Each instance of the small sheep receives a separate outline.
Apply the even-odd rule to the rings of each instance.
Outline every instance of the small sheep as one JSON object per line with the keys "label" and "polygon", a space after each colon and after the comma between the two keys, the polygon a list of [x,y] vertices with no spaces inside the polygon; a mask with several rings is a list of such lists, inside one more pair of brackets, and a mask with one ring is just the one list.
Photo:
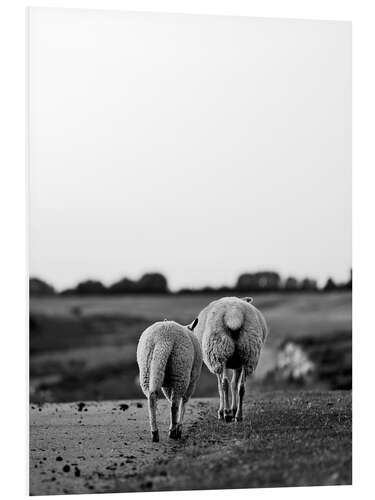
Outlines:
{"label": "small sheep", "polygon": [[171,406],[169,437],[175,439],[181,438],[182,432],[182,425],[186,403],[194,392],[196,384],[199,378],[202,366],[202,352],[198,341],[193,332],[199,320],[195,319],[191,326],[183,326],[173,321],[157,322],[146,329],[140,337],[137,349],[137,362],[139,367],[141,388],[148,400],[149,413],[152,441],[159,442],[159,436],[156,420],[157,399],[161,389]]}
{"label": "small sheep", "polygon": [[[258,363],[262,347],[268,334],[268,329],[264,318],[258,309],[251,304],[253,298],[249,297],[242,299],[235,297],[225,297],[210,303],[198,316],[198,327],[195,332],[202,347],[203,359],[209,370],[217,376],[220,405],[218,412],[218,418],[230,422],[234,417],[236,421],[242,421],[242,410],[245,387],[246,376],[253,373]],[[229,374],[228,369],[232,369],[231,392],[232,399],[231,410],[229,406]]]}

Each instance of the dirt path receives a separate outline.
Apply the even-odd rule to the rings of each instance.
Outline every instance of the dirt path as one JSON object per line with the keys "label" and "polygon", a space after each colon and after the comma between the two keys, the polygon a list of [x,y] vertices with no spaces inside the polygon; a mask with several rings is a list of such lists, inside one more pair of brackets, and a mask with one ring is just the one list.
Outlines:
{"label": "dirt path", "polygon": [[[119,480],[123,481],[127,478],[139,477],[145,468],[156,464],[161,456],[164,460],[176,452],[176,442],[168,440],[167,435],[169,416],[169,409],[165,400],[160,401],[158,405],[158,417],[161,433],[161,442],[154,444],[150,443],[147,407],[145,400],[130,400],[132,401],[86,402],[83,407],[79,403],[45,404],[41,406],[30,405],[30,493],[34,495],[45,494],[101,492],[116,491],[119,486]],[[186,411],[186,422],[187,426],[198,417],[204,405],[203,401],[193,400]]]}
{"label": "dirt path", "polygon": [[166,401],[159,401],[159,417],[161,439],[159,443],[150,443],[146,400],[102,403],[88,402],[83,406],[77,403],[32,405],[30,412],[30,491],[32,495],[49,494],[181,489],[279,486],[286,485],[351,484],[351,392],[334,392],[268,393],[254,396],[248,402],[244,422],[240,424],[225,424],[216,420],[216,399],[193,399],[187,408],[184,438],[178,442],[168,440],[167,433],[169,416]]}

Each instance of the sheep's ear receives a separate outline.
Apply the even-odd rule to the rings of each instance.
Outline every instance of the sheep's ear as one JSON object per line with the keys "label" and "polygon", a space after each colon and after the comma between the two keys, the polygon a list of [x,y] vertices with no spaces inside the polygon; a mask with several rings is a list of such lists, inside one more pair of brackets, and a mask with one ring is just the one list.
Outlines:
{"label": "sheep's ear", "polygon": [[198,323],[198,318],[195,318],[195,319],[192,324],[188,326],[189,330],[193,331]]}
{"label": "sheep's ear", "polygon": [[247,301],[245,302],[251,303],[253,302],[253,298],[251,297],[245,297],[241,300]]}

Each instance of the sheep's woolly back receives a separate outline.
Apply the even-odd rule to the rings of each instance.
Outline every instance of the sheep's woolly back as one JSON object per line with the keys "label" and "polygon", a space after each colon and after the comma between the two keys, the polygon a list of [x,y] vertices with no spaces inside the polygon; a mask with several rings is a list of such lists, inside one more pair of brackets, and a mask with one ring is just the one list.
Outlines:
{"label": "sheep's woolly back", "polygon": [[183,397],[188,390],[191,380],[199,377],[202,363],[201,349],[193,334],[188,328],[171,321],[164,321],[153,324],[142,333],[137,348],[137,358],[140,374],[140,384],[143,391],[146,396],[155,391],[158,392],[163,387]]}
{"label": "sheep's woolly back", "polygon": [[229,368],[237,368],[244,366],[247,373],[252,373],[255,369],[259,359],[260,353],[268,332],[266,323],[263,316],[258,309],[246,301],[235,297],[224,297],[209,304],[199,315],[199,321],[195,332],[201,344],[205,363],[212,373],[221,373],[224,363]]}

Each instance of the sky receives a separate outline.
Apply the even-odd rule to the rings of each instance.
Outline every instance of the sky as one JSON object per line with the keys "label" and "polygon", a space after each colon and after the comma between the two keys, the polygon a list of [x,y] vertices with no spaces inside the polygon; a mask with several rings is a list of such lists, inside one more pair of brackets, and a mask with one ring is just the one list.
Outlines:
{"label": "sky", "polygon": [[124,276],[136,279],[149,270],[165,273],[171,288],[233,285],[240,273],[276,269],[282,276],[313,277],[323,284],[329,275],[339,281],[347,280],[351,266],[351,24],[344,22],[288,20],[34,8],[29,12],[29,61],[28,110],[29,140],[30,274],[46,280],[60,290],[92,277],[108,284]]}

